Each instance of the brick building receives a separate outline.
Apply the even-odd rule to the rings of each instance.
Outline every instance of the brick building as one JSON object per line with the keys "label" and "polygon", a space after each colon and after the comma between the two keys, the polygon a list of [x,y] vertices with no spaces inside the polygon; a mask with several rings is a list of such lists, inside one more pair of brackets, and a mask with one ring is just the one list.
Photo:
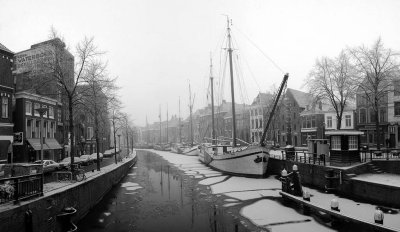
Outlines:
{"label": "brick building", "polygon": [[13,129],[12,108],[14,89],[14,83],[12,73],[13,61],[14,53],[4,46],[5,45],[0,44],[0,94],[1,102],[0,133],[0,163],[5,163],[11,159],[13,136]]}

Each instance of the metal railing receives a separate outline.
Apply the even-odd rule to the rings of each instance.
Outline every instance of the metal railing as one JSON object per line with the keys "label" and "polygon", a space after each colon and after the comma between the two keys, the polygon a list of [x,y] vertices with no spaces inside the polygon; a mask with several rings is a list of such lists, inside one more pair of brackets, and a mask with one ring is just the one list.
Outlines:
{"label": "metal railing", "polygon": [[22,176],[0,179],[0,204],[11,202],[17,203],[22,200],[35,196],[39,196],[43,194],[43,174],[38,174]]}
{"label": "metal railing", "polygon": [[328,156],[324,154],[310,153],[306,151],[286,151],[282,150],[282,156],[275,156],[273,155],[269,157],[273,158],[278,159],[291,161],[301,163],[306,163],[311,164],[324,166],[328,165]]}
{"label": "metal railing", "polygon": [[400,158],[400,149],[392,148],[383,148],[379,150],[375,149],[362,149],[360,150],[361,162],[366,162],[376,160],[399,160]]}

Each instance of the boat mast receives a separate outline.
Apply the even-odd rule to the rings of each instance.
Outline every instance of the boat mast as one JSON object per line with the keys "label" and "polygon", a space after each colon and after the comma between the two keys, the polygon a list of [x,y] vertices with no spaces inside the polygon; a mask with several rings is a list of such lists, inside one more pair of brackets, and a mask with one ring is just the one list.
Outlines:
{"label": "boat mast", "polygon": [[212,66],[212,58],[210,55],[210,73],[211,91],[211,102],[212,120],[212,144],[216,144],[215,124],[214,119],[214,101],[213,84]]}
{"label": "boat mast", "polygon": [[230,24],[229,17],[227,17],[227,22],[228,42],[228,48],[229,60],[230,70],[231,88],[232,108],[232,138],[233,136],[232,142],[233,147],[236,147],[236,121],[235,108],[234,89],[233,69],[232,60],[232,54],[233,50],[231,44]]}
{"label": "boat mast", "polygon": [[181,125],[180,110],[180,96],[179,99],[179,142],[182,143],[181,130]]}
{"label": "boat mast", "polygon": [[285,88],[289,75],[287,72],[284,76],[283,80],[281,84],[278,92],[275,98],[273,107],[271,111],[266,125],[264,129],[262,137],[260,141],[260,146],[264,146],[266,145],[264,140],[265,140],[267,132],[268,129],[271,122],[277,105],[280,97],[284,88]]}
{"label": "boat mast", "polygon": [[149,136],[150,136],[148,124],[147,115],[146,116],[146,122],[147,136],[147,142],[149,145]]}
{"label": "boat mast", "polygon": [[162,129],[161,126],[161,103],[159,106],[159,116],[160,124],[159,128],[160,126],[159,133],[159,139],[160,137],[159,141],[160,145],[162,143],[161,130]]}
{"label": "boat mast", "polygon": [[190,132],[191,140],[191,146],[193,146],[193,127],[192,112],[192,108],[193,106],[191,96],[191,87],[189,82],[189,101],[190,117],[190,128],[191,134]]}
{"label": "boat mast", "polygon": [[166,139],[167,141],[165,142],[169,143],[168,136],[168,102],[167,105],[167,114],[166,129]]}

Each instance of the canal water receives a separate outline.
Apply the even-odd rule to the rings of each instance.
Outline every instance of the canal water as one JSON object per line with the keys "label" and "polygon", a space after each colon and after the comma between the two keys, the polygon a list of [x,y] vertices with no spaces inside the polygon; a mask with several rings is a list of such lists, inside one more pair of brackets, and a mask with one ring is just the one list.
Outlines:
{"label": "canal water", "polygon": [[[97,231],[122,232],[127,231],[164,232],[197,231],[202,232],[235,231],[253,231],[257,232],[266,231],[282,232],[319,231],[371,231],[361,226],[349,223],[334,223],[328,215],[317,212],[305,216],[303,208],[291,202],[284,202],[279,193],[282,184],[273,176],[263,179],[246,178],[229,176],[212,170],[200,163],[197,158],[164,152],[137,151],[138,161],[125,178],[118,184],[78,223],[79,231]],[[354,209],[360,206],[362,210],[363,204],[356,203]]]}
{"label": "canal water", "polygon": [[[213,195],[209,191],[206,187],[198,186],[196,179],[190,177],[160,157],[149,152],[139,151],[137,164],[131,170],[126,177],[105,196],[100,203],[87,214],[78,224],[79,231],[108,231],[112,232],[133,231],[178,231],[198,231],[204,232],[208,231],[212,232],[223,231],[251,231],[243,225],[238,218],[228,211],[218,206],[218,199]],[[256,228],[254,231],[263,231]]]}

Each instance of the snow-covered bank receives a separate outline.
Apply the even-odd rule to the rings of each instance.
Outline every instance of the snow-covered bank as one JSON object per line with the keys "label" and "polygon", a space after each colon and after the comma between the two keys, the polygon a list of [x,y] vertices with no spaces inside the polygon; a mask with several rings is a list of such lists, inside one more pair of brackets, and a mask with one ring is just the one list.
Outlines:
{"label": "snow-covered bank", "polygon": [[[332,229],[323,225],[316,221],[311,217],[302,215],[292,208],[283,205],[275,199],[280,198],[279,192],[281,188],[281,183],[273,176],[263,179],[255,179],[251,178],[230,176],[213,170],[200,163],[197,157],[186,156],[168,152],[149,150],[159,155],[189,175],[200,179],[199,184],[209,187],[212,193],[218,196],[222,195],[227,198],[224,207],[239,207],[239,211],[241,215],[247,218],[256,225],[265,228],[269,228],[273,231],[332,231]],[[349,215],[373,222],[373,216],[377,206],[370,204],[358,202],[331,194],[322,193],[315,189],[306,188],[311,194],[311,201],[323,207],[330,207],[330,202],[333,198],[337,198],[339,202],[341,211]],[[399,212],[395,209],[388,213],[386,211],[384,223],[387,226],[400,229],[400,215],[395,212]]]}

